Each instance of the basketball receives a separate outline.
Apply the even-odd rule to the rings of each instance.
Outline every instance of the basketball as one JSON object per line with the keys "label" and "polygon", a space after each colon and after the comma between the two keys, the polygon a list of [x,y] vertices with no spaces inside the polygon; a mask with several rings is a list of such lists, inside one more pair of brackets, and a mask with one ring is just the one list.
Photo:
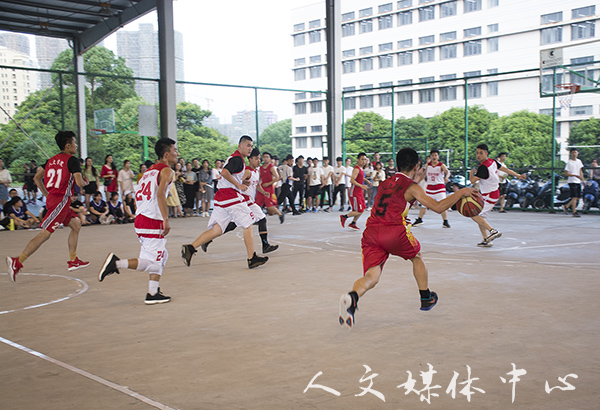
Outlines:
{"label": "basketball", "polygon": [[457,208],[460,214],[464,216],[469,217],[477,216],[482,210],[484,205],[484,201],[483,197],[479,196],[480,197],[463,197],[459,200],[457,204]]}

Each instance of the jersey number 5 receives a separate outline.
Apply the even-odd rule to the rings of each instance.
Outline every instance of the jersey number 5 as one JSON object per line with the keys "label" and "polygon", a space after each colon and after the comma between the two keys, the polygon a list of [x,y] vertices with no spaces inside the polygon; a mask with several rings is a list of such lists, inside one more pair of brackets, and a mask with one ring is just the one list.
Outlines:
{"label": "jersey number 5", "polygon": [[391,194],[382,194],[380,198],[379,202],[376,207],[375,211],[375,215],[384,217],[386,214],[388,205],[389,205],[386,201],[393,195]]}

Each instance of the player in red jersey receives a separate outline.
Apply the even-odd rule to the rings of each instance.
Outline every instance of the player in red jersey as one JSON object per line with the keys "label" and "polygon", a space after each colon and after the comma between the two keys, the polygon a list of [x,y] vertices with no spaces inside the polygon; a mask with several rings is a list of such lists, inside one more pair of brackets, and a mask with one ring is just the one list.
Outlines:
{"label": "player in red jersey", "polygon": [[354,324],[354,315],[359,298],[378,283],[384,265],[390,254],[398,256],[413,263],[413,274],[417,283],[421,300],[421,310],[429,310],[438,302],[438,295],[428,289],[428,273],[420,251],[420,244],[411,232],[411,225],[406,219],[409,209],[416,200],[435,212],[440,213],[448,209],[463,196],[478,195],[476,190],[469,188],[463,188],[439,202],[432,198],[412,179],[420,167],[417,151],[410,148],[403,148],[397,153],[396,160],[398,172],[380,184],[374,202],[373,208],[361,241],[363,261],[363,277],[355,282],[351,292],[342,296],[340,300],[340,324],[352,328]]}
{"label": "player in red jersey", "polygon": [[174,140],[167,138],[160,138],[155,145],[155,151],[158,157],[157,163],[153,165],[144,173],[139,181],[135,196],[137,208],[134,226],[141,245],[141,249],[138,258],[121,260],[113,252],[108,255],[99,273],[98,279],[102,282],[106,276],[115,273],[120,274],[119,269],[129,269],[149,272],[149,290],[146,296],[145,304],[156,304],[169,302],[171,298],[160,291],[159,282],[168,257],[165,237],[170,231],[168,216],[168,208],[166,200],[173,180],[173,171],[171,167],[177,162],[178,154]]}
{"label": "player in red jersey", "polygon": [[6,257],[10,279],[14,282],[26,259],[36,252],[43,243],[47,241],[55,230],[62,224],[71,228],[71,232],[68,238],[69,259],[67,263],[69,271],[87,267],[89,263],[80,260],[76,255],[78,237],[81,225],[76,213],[70,209],[70,198],[73,194],[75,182],[80,188],[86,185],[83,179],[79,160],[75,156],[78,147],[75,134],[70,131],[60,131],[55,135],[55,140],[61,152],[49,159],[43,167],[39,167],[33,179],[46,198],[47,213],[41,225],[42,231],[30,241],[23,252],[17,257]]}
{"label": "player in red jersey", "polygon": [[356,223],[366,208],[366,206],[363,192],[369,188],[364,183],[364,175],[363,168],[367,162],[367,157],[365,153],[359,153],[357,157],[357,165],[354,167],[350,181],[349,197],[349,201],[352,211],[344,215],[340,215],[340,221],[343,228],[348,218],[352,217],[353,221],[349,225],[350,228],[357,230],[359,229]]}
{"label": "player in red jersey", "polygon": [[271,215],[278,214],[281,223],[283,223],[285,216],[277,207],[277,197],[275,194],[275,185],[280,179],[276,168],[273,164],[271,154],[265,151],[262,156],[263,164],[259,167],[260,185],[263,191],[256,196],[256,203],[259,207],[263,207],[267,208],[267,213]]}

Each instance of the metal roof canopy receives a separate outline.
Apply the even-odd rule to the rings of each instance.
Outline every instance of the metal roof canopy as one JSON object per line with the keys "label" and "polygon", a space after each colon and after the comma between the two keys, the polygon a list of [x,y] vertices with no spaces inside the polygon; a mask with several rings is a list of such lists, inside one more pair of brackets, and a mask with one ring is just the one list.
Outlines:
{"label": "metal roof canopy", "polygon": [[[75,72],[84,73],[82,55],[86,51],[127,24],[156,9],[158,14],[160,73],[159,92],[160,96],[161,130],[162,136],[176,140],[176,134],[174,60],[173,50],[174,44],[172,0],[1,0],[0,5],[0,30],[66,39],[71,41],[74,52]],[[77,95],[78,101],[79,136],[86,135],[85,116],[85,104],[83,96],[83,77],[78,75]],[[81,153],[83,157],[87,156],[87,146],[85,138],[81,138]]]}

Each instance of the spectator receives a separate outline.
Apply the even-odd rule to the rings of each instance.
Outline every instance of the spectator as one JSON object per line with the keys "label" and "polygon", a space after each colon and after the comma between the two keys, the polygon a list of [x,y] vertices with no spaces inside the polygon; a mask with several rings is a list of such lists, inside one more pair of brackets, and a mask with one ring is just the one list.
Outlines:
{"label": "spectator", "polygon": [[338,192],[340,195],[340,207],[339,211],[343,211],[345,203],[346,186],[345,181],[346,167],[342,165],[343,161],[343,157],[337,157],[336,160],[337,165],[334,168],[333,174],[334,187],[332,204],[336,203]]}
{"label": "spectator", "polygon": [[[198,159],[196,157],[192,162],[192,166],[191,171],[196,173],[196,179],[194,185],[194,196],[195,194],[194,200],[196,212],[199,215],[201,215],[201,207],[200,202],[201,204],[200,196],[201,194],[200,189],[199,178],[199,174],[201,167]],[[190,207],[193,213],[194,206]],[[184,213],[185,215],[185,208]]]}
{"label": "spectator", "polygon": [[395,175],[398,172],[396,167],[394,165],[394,159],[390,158],[389,162],[388,160],[388,165],[385,169],[385,171],[386,179],[391,177]]}
{"label": "spectator", "polygon": [[117,180],[118,172],[113,160],[112,154],[105,157],[105,163],[102,168],[100,176],[104,179],[105,192],[105,196],[108,200],[110,197],[110,192],[117,192],[118,188]]}
{"label": "spectator", "polygon": [[323,171],[322,168],[317,166],[319,161],[316,157],[312,161],[312,167],[308,169],[309,189],[308,196],[308,207],[309,211],[316,212],[319,206],[319,197],[320,189],[322,185],[322,175]]}
{"label": "spectator", "polygon": [[89,218],[93,224],[110,224],[114,218],[108,214],[109,212],[107,204],[102,198],[102,193],[98,191],[93,194],[90,204],[89,212],[90,212]]}
{"label": "spectator", "polygon": [[19,196],[13,196],[11,200],[6,203],[4,207],[4,212],[7,217],[11,218],[14,222],[15,227],[19,227],[25,229],[35,228],[39,226],[40,220],[32,213],[28,210],[22,200]]}
{"label": "spectator", "polygon": [[181,206],[181,202],[179,194],[175,184],[179,182],[182,185],[178,178],[182,177],[181,166],[180,162],[175,163],[175,171],[173,174],[173,182],[170,187],[168,196],[166,201],[170,211],[170,215],[174,217],[183,217]]}
{"label": "spectator", "polygon": [[72,211],[76,213],[82,225],[89,225],[92,223],[87,220],[87,215],[90,214],[84,205],[79,199],[79,196],[75,195],[71,196],[71,203],[70,207]]}
{"label": "spectator", "polygon": [[87,157],[85,161],[85,165],[82,171],[83,180],[88,182],[88,185],[84,186],[85,202],[85,207],[89,209],[90,199],[93,194],[98,191],[99,181],[98,173],[96,169],[93,165],[93,161],[91,157]]}
{"label": "spectator", "polygon": [[[200,195],[201,209],[201,217],[209,217],[210,204],[213,198],[212,173],[209,162],[206,159],[202,161],[202,166],[198,174],[199,191]],[[198,208],[198,212],[200,215],[200,208]]]}
{"label": "spectator", "polygon": [[217,192],[217,184],[221,174],[222,166],[223,161],[219,160],[215,160],[215,166],[212,170],[213,194]]}
{"label": "spectator", "polygon": [[125,160],[123,165],[123,169],[120,170],[118,174],[118,181],[119,183],[121,196],[124,197],[124,191],[133,191],[133,179],[135,176],[131,168],[131,164],[129,160]]}
{"label": "spectator", "polygon": [[584,180],[583,171],[583,164],[579,158],[578,160],[578,150],[575,148],[570,148],[570,157],[565,166],[565,176],[568,177],[567,182],[569,184],[571,200],[568,205],[563,205],[563,209],[566,215],[567,213],[567,209],[571,207],[573,217],[580,217],[576,210],[579,200],[581,197],[581,184]]}
{"label": "spectator", "polygon": [[282,177],[279,169],[280,165],[280,162],[278,156],[274,155],[273,157],[272,155],[272,163],[275,171],[278,177],[277,181],[274,183],[275,191],[275,197],[278,198],[281,191],[282,181]]}
{"label": "spectator", "polygon": [[309,174],[308,176],[309,171],[312,167],[313,163],[313,159],[309,156],[306,161],[307,167],[307,171],[305,189],[306,207],[310,212],[311,208],[309,205],[309,199],[310,183]]}
{"label": "spectator", "polygon": [[589,167],[593,169],[590,169],[588,174],[588,178],[594,180],[599,183],[600,183],[600,170],[597,159],[593,159]]}
{"label": "spectator", "polygon": [[108,203],[109,215],[113,216],[114,220],[117,224],[121,224],[126,223],[125,218],[125,213],[123,209],[122,203],[119,199],[119,193],[113,192],[110,197],[110,201]]}
{"label": "spectator", "polygon": [[293,162],[294,157],[291,155],[287,155],[282,164],[280,168],[280,174],[283,180],[281,192],[278,198],[278,205],[282,205],[284,210],[286,210],[286,202],[290,202],[288,205],[295,216],[300,214],[296,209],[294,203],[294,199],[292,193],[292,183],[297,180],[293,177],[293,171],[291,165]]}
{"label": "spectator", "polygon": [[382,168],[382,163],[378,161],[378,162],[375,163],[375,168],[373,174],[373,184],[371,188],[371,197],[374,199],[377,193],[379,184],[386,179],[385,177],[385,173]]}
{"label": "spectator", "polygon": [[292,170],[294,179],[292,196],[293,195],[294,202],[298,193],[299,195],[298,203],[299,205],[299,211],[302,212],[305,210],[304,202],[306,182],[307,178],[307,168],[304,163],[304,157],[301,155],[296,158],[296,165],[294,165]]}
{"label": "spectator", "polygon": [[139,171],[137,175],[136,176],[136,184],[140,180],[143,174],[149,168],[145,165],[147,164],[141,164],[139,168]]}
{"label": "spectator", "polygon": [[24,185],[23,190],[24,196],[28,201],[28,203],[35,203],[37,198],[37,186],[34,181],[33,177],[34,177],[37,171],[37,167],[36,163],[33,159],[29,164],[24,164],[25,169],[24,178]]}
{"label": "spectator", "polygon": [[196,171],[192,168],[192,164],[188,162],[186,165],[186,170],[183,175],[184,179],[183,185],[186,198],[185,203],[183,207],[184,216],[191,217],[193,212],[194,205],[195,199],[197,195],[197,187],[198,177]]}
{"label": "spectator", "polygon": [[12,179],[9,170],[4,168],[4,162],[0,157],[0,206],[4,206],[9,199],[8,192],[8,188],[12,182]]}
{"label": "spectator", "polygon": [[123,201],[123,208],[125,212],[126,218],[130,222],[134,222],[136,215],[137,207],[133,192],[131,191],[125,191],[125,197]]}
{"label": "spectator", "polygon": [[[323,158],[322,173],[321,178],[322,182],[320,190],[320,199],[321,209],[327,212],[331,212],[333,203],[332,202],[332,185],[333,167],[329,164],[329,160],[328,156]],[[325,200],[325,194],[327,194],[328,204],[328,208],[324,208]]]}
{"label": "spectator", "polygon": [[[373,162],[372,160],[372,165],[375,169],[377,163],[380,163],[381,161],[381,157],[379,153],[380,152],[375,152],[374,155]],[[383,165],[382,163],[382,167],[383,169]]]}

